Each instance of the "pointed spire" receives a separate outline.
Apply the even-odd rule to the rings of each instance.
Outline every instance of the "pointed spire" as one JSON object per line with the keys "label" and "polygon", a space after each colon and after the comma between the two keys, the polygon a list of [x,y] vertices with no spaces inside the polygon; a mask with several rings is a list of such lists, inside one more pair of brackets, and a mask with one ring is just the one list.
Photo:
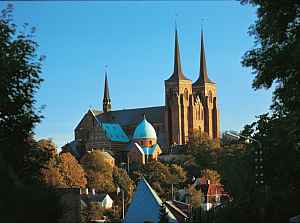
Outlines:
{"label": "pointed spire", "polygon": [[179,43],[178,36],[177,25],[175,24],[175,39],[174,56],[174,70],[172,75],[171,76],[168,80],[188,80],[183,73],[181,64],[180,55]]}
{"label": "pointed spire", "polygon": [[199,76],[197,80],[194,84],[195,85],[207,83],[215,83],[209,79],[208,76],[206,64],[205,51],[204,42],[204,38],[203,31],[201,28],[201,45],[200,62],[200,67]]}
{"label": "pointed spire", "polygon": [[104,94],[104,99],[107,98],[105,99],[110,99],[109,92],[108,82],[107,75],[107,71],[105,71],[105,79]]}
{"label": "pointed spire", "polygon": [[110,111],[111,109],[111,102],[109,94],[109,89],[107,75],[107,71],[105,71],[105,82],[104,89],[103,104],[103,111],[106,112]]}

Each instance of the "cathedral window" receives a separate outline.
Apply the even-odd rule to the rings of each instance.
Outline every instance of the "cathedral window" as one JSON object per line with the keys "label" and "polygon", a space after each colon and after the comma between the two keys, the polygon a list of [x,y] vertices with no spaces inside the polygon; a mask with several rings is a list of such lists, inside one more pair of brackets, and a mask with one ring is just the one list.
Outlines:
{"label": "cathedral window", "polygon": [[184,96],[187,101],[188,99],[188,90],[186,88],[184,91]]}
{"label": "cathedral window", "polygon": [[212,93],[210,90],[208,94],[209,100],[209,102],[212,103],[213,102]]}

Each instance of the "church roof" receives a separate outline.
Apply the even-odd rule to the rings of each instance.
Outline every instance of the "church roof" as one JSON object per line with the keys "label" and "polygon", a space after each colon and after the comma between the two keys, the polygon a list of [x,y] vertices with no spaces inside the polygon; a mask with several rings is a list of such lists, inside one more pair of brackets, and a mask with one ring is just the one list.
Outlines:
{"label": "church roof", "polygon": [[198,78],[193,85],[200,85],[206,83],[215,83],[208,78],[208,74],[206,64],[205,51],[204,42],[203,31],[201,31],[201,46],[200,61],[200,65],[199,76]]}
{"label": "church roof", "polygon": [[180,57],[180,51],[179,46],[178,33],[176,28],[175,33],[175,39],[174,56],[174,68],[173,73],[169,79],[166,81],[171,81],[186,80],[190,80],[185,77],[185,76],[182,69]]}
{"label": "church roof", "polygon": [[[126,223],[139,223],[147,221],[150,222],[159,222],[160,206],[162,205],[162,201],[156,193],[144,178],[142,178],[138,183],[136,190],[134,194],[131,202],[129,206],[123,222]],[[178,222],[174,216],[166,206],[166,210],[168,214],[169,222],[172,223]]]}
{"label": "church roof", "polygon": [[106,113],[102,113],[98,111],[98,115],[96,115],[97,120],[101,122],[112,122],[120,124],[122,126],[132,125],[136,126],[140,121],[144,114],[145,115],[146,115],[148,120],[152,123],[163,123],[164,121],[164,111],[165,107],[163,106],[158,106],[156,107],[137,108],[135,109],[126,109],[120,110],[110,111]]}
{"label": "church roof", "polygon": [[143,119],[140,123],[139,123],[135,130],[133,135],[133,139],[157,139],[156,131],[155,130],[151,124],[147,121],[145,115]]}
{"label": "church roof", "polygon": [[129,139],[125,133],[120,125],[115,123],[102,123],[100,124],[102,128],[105,132],[106,136],[112,141],[121,142],[129,142]]}

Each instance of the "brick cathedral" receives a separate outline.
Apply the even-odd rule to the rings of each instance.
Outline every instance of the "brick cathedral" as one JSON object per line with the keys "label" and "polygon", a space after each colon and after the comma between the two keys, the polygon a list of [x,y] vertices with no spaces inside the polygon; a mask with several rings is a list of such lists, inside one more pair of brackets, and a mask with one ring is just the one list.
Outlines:
{"label": "brick cathedral", "polygon": [[112,110],[112,101],[109,94],[109,85],[106,73],[105,76],[105,81],[102,112],[96,109],[89,109],[75,129],[75,140],[68,144],[71,151],[74,155],[78,157],[85,152],[92,149],[104,149],[109,151],[113,154],[128,150],[128,146],[135,142],[134,136],[134,132],[137,127],[144,119],[152,125],[156,133],[157,140],[155,140],[163,150],[174,144],[181,145],[187,143],[191,134],[195,131],[205,132],[211,139],[218,139],[220,134],[219,119],[219,112],[217,104],[217,100],[216,83],[209,79],[206,64],[203,32],[201,32],[201,45],[199,74],[198,78],[194,83],[185,76],[181,63],[179,42],[177,28],[175,34],[174,61],[174,67],[173,72],[169,78],[165,81],[165,105],[161,106],[119,110]]}

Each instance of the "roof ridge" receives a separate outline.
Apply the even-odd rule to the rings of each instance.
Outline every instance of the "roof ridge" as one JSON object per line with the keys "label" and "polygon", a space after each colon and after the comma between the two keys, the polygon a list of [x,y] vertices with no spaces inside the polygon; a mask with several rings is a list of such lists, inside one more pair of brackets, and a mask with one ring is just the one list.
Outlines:
{"label": "roof ridge", "polygon": [[115,110],[108,112],[108,113],[120,111],[130,110],[134,110],[145,109],[155,108],[166,107],[163,105],[159,106],[157,106],[145,107],[133,108],[123,109]]}
{"label": "roof ridge", "polygon": [[[156,192],[150,185],[144,177],[142,177],[143,182],[145,183],[147,187],[150,191],[153,196],[158,204],[161,206],[163,203],[162,201]],[[171,218],[176,219],[174,215],[172,213],[168,208],[167,206],[166,209],[166,210],[168,214],[168,217]]]}

